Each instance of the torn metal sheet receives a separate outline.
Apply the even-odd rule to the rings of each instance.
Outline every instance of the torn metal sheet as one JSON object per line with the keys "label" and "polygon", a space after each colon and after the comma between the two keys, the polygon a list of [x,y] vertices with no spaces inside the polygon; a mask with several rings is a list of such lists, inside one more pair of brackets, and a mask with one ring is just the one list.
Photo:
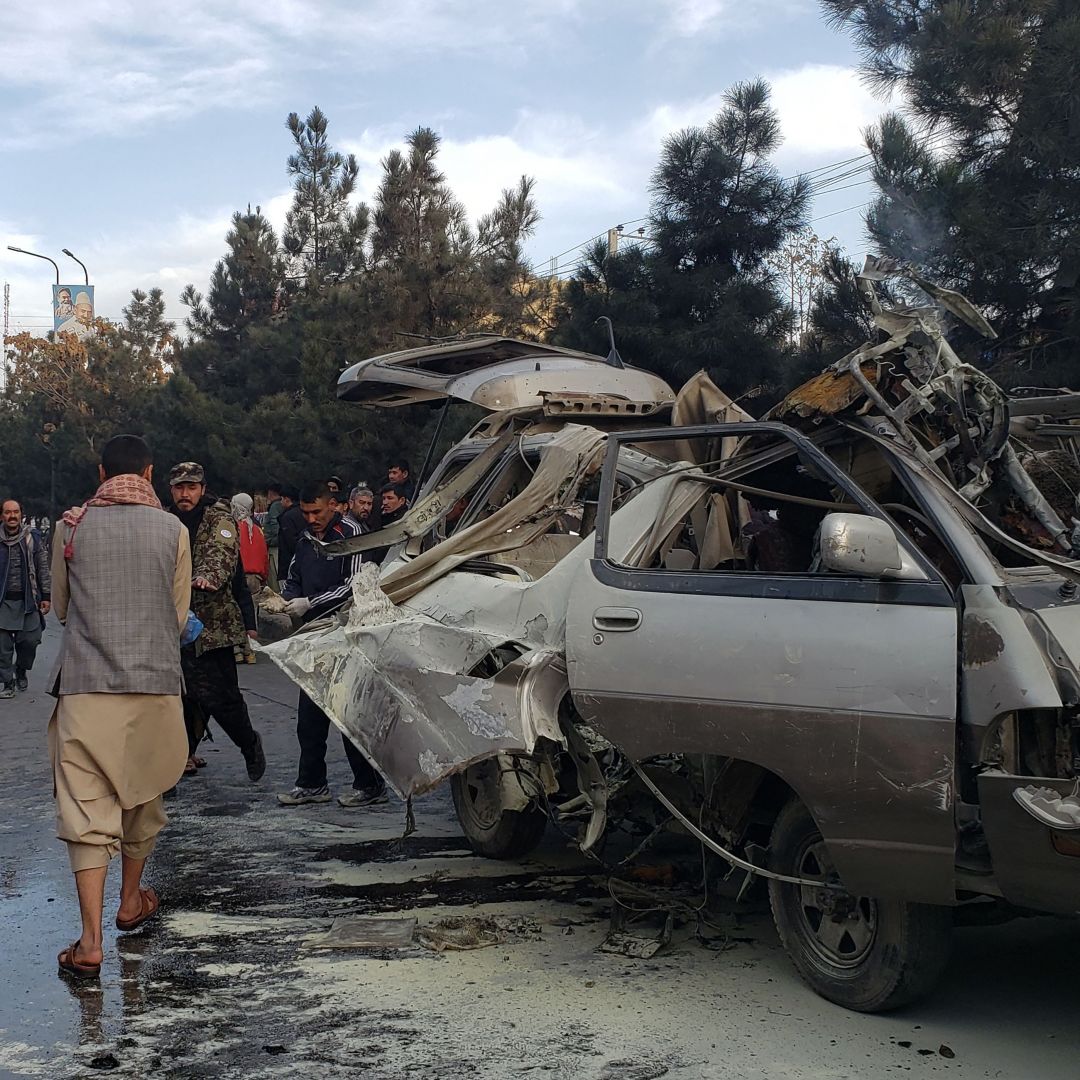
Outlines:
{"label": "torn metal sheet", "polygon": [[599,951],[636,959],[650,959],[666,945],[670,943],[673,926],[673,917],[669,912],[662,926],[650,933],[635,933],[627,929],[612,928],[599,947]]}
{"label": "torn metal sheet", "polygon": [[418,921],[416,917],[394,918],[348,916],[335,919],[330,928],[326,932],[307,939],[306,946],[313,949],[350,949],[357,948],[380,949],[403,949],[412,945]]}
{"label": "torn metal sheet", "polygon": [[[366,755],[402,798],[426,791],[469,764],[501,752],[531,753],[540,738],[563,742],[557,709],[568,688],[564,661],[567,599],[577,567],[591,556],[591,545],[579,545],[538,581],[511,581],[473,572],[444,573],[406,603],[396,605],[382,589],[377,566],[365,563],[352,583],[353,603],[338,617],[310,624],[292,637],[262,648]],[[620,557],[642,545],[678,477],[661,478],[612,519],[611,550]],[[502,665],[497,671],[481,673],[480,663]]]}

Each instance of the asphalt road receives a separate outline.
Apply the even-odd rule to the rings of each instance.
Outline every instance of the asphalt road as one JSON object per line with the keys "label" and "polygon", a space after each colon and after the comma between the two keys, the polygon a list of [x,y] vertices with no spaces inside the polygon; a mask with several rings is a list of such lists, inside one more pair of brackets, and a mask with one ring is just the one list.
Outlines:
{"label": "asphalt road", "polygon": [[[56,976],[55,953],[78,932],[73,886],[62,845],[54,839],[45,733],[51,702],[41,691],[59,636],[51,623],[28,694],[0,705],[0,939],[5,984],[0,995],[0,1076],[357,1077],[374,1080],[532,1077],[574,1080],[878,1078],[899,1074],[1075,1080],[1080,1073],[1080,925],[1049,919],[958,931],[954,961],[938,993],[923,1003],[886,1017],[851,1014],[817,999],[794,976],[761,905],[716,907],[705,944],[686,923],[650,961],[600,952],[612,911],[607,875],[551,833],[535,857],[522,864],[486,862],[465,851],[445,792],[417,803],[417,833],[402,843],[404,812],[400,803],[357,812],[332,805],[284,809],[272,797],[295,778],[294,690],[265,659],[241,670],[255,724],[263,732],[271,767],[262,783],[248,784],[239,753],[222,736],[205,750],[210,765],[170,799],[171,825],[162,838],[149,875],[163,895],[163,916],[134,936],[108,932],[101,986],[73,986]],[[325,948],[323,937],[335,920],[415,916],[423,928],[448,917],[493,919],[480,927],[498,942],[475,950]],[[339,743],[330,744],[331,781],[344,786],[349,773]]]}

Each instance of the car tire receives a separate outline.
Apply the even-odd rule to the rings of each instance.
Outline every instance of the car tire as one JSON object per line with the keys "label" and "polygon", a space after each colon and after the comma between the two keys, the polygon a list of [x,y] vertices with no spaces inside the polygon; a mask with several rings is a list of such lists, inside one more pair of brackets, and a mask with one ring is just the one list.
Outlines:
{"label": "car tire", "polygon": [[492,758],[473,765],[464,771],[451,777],[451,789],[456,812],[464,834],[470,846],[476,853],[492,859],[517,859],[529,854],[539,843],[544,834],[548,818],[545,809],[532,803],[522,810],[507,810],[498,805],[498,779],[499,759]]}
{"label": "car tire", "polygon": [[[880,1012],[901,1007],[926,995],[937,982],[948,963],[952,937],[952,909],[895,900],[881,900],[769,880],[770,905],[781,942],[802,978],[823,998],[859,1012]],[[805,805],[794,799],[781,810],[772,831],[769,866],[774,872],[812,880],[839,881],[821,833]]]}

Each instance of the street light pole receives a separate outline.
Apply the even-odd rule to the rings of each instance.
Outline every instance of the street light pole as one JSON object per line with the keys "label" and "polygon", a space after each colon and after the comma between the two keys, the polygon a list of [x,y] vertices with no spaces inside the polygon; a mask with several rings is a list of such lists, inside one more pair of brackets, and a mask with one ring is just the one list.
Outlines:
{"label": "street light pole", "polygon": [[42,259],[51,263],[55,269],[56,275],[56,284],[59,285],[60,281],[60,275],[59,268],[56,262],[47,256],[32,252],[13,245],[7,245],[7,249],[14,252],[24,254]]}
{"label": "street light pole", "polygon": [[89,283],[88,272],[84,263],[75,256],[73,254],[69,249],[63,247],[62,253],[78,263],[84,272],[84,282],[87,286]]}

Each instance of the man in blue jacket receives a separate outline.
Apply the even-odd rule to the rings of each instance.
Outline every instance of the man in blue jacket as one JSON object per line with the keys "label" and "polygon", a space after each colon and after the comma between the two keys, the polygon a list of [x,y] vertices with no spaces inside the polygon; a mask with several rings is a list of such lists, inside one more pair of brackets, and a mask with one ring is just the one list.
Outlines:
{"label": "man in blue jacket", "polygon": [[[299,504],[307,526],[298,541],[280,594],[287,600],[286,611],[293,617],[308,622],[333,612],[351,597],[351,581],[361,564],[361,554],[328,559],[316,552],[315,541],[327,543],[349,538],[361,532],[359,525],[339,513],[330,489],[324,481],[304,485],[299,494]],[[307,695],[301,692],[298,705],[297,724],[300,758],[296,785],[290,792],[279,794],[279,802],[288,806],[331,801],[325,758],[330,719]],[[353,788],[337,798],[340,805],[349,807],[370,805],[386,801],[385,785],[363,754],[343,733],[342,740],[353,774]]]}
{"label": "man in blue jacket", "polygon": [[15,499],[7,499],[0,506],[2,525],[0,532],[0,698],[13,699],[17,690],[24,691],[28,688],[28,672],[32,668],[51,601],[51,578],[48,553],[40,533],[24,522],[20,504]]}

